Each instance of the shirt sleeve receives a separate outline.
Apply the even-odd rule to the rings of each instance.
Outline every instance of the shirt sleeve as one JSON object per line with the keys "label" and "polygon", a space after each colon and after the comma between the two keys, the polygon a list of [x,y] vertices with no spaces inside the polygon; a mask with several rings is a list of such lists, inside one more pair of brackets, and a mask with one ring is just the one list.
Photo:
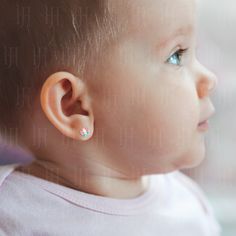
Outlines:
{"label": "shirt sleeve", "polygon": [[222,229],[220,225],[215,216],[215,214],[214,210],[206,196],[203,191],[197,183],[192,179],[183,173],[179,171],[176,171],[176,177],[193,193],[199,201],[200,205],[202,206],[203,210],[207,216],[207,217],[209,220],[209,226],[212,233],[211,232],[211,236],[221,236],[222,232]]}

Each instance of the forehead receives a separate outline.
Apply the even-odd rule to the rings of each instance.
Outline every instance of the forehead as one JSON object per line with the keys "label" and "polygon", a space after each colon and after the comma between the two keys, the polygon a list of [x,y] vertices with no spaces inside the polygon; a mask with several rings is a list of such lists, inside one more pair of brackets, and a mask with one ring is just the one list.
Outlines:
{"label": "forehead", "polygon": [[115,13],[117,17],[117,20],[122,21],[127,29],[129,34],[133,35],[137,34],[138,37],[142,36],[153,38],[151,37],[155,36],[163,41],[163,37],[169,39],[172,34],[179,33],[190,33],[195,27],[195,0],[124,0],[114,1],[110,0],[115,10]]}

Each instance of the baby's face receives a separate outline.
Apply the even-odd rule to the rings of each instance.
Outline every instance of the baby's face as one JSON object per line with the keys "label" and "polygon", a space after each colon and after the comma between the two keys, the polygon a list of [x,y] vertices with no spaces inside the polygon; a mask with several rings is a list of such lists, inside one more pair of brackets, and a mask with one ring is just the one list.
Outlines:
{"label": "baby's face", "polygon": [[[127,17],[127,33],[118,44],[108,49],[107,55],[103,57],[103,62],[93,87],[94,91],[93,107],[95,115],[95,133],[97,128],[103,138],[103,147],[107,152],[107,157],[111,164],[116,163],[128,173],[132,170],[142,170],[144,174],[172,171],[178,169],[195,166],[203,160],[205,153],[204,132],[198,129],[198,125],[201,121],[209,117],[214,111],[209,95],[216,82],[215,76],[199,63],[195,56],[195,2],[191,0],[136,0],[134,1],[126,1],[127,5],[118,5],[118,1],[113,1],[117,10],[117,17]],[[181,50],[186,50],[181,57]]]}

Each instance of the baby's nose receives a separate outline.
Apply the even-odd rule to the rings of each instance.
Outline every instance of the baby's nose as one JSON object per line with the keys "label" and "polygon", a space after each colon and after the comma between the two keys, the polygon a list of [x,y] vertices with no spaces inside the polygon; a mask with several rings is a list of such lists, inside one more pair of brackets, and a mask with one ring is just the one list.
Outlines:
{"label": "baby's nose", "polygon": [[199,63],[200,69],[199,67],[198,89],[199,98],[203,98],[210,95],[215,89],[218,83],[218,80],[215,74]]}

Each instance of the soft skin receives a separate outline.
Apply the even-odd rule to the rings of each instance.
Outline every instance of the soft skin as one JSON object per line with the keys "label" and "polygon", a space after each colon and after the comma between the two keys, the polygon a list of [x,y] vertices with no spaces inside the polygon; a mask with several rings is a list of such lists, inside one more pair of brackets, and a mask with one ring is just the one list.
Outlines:
{"label": "soft skin", "polygon": [[[216,77],[197,61],[195,53],[195,1],[189,0],[137,0],[135,1],[111,1],[111,6],[116,17],[126,23],[127,31],[122,36],[119,42],[108,47],[101,61],[97,65],[98,69],[92,78],[85,80],[71,73],[61,71],[51,75],[46,81],[41,91],[41,96],[35,111],[34,124],[47,129],[46,145],[36,149],[35,145],[28,138],[28,148],[32,151],[36,158],[34,162],[27,166],[17,169],[81,191],[98,195],[116,198],[133,198],[143,193],[148,188],[150,174],[165,173],[198,165],[204,159],[205,153],[204,133],[198,130],[198,123],[209,114],[215,111],[209,97],[217,82]],[[81,137],[79,132],[84,126],[90,130],[89,137]],[[188,49],[181,58],[174,53],[180,49]],[[32,129],[28,129],[29,137],[32,133]]]}

